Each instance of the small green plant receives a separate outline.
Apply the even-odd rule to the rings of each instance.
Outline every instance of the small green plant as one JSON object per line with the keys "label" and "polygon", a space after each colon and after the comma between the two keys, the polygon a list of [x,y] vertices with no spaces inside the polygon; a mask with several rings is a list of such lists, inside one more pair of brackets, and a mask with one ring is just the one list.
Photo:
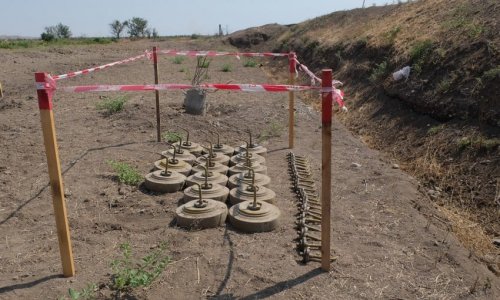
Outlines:
{"label": "small green plant", "polygon": [[243,66],[246,67],[255,67],[257,66],[257,62],[254,60],[246,60],[245,62],[244,60]]}
{"label": "small green plant", "polygon": [[370,77],[369,76],[371,82],[376,82],[382,78],[387,74],[388,70],[388,65],[386,61],[376,65],[376,67],[371,74]]}
{"label": "small green plant", "polygon": [[260,142],[267,140],[274,137],[278,137],[282,135],[281,134],[284,128],[282,125],[275,121],[274,121],[272,122],[271,122],[268,128],[267,128],[259,135],[258,140]]}
{"label": "small green plant", "polygon": [[452,12],[450,18],[443,22],[442,25],[445,29],[452,30],[457,30],[461,29],[471,38],[476,38],[480,36],[486,32],[486,28],[482,25],[477,23],[474,19],[474,7],[470,4],[466,4],[462,5],[458,5]]}
{"label": "small green plant", "polygon": [[394,27],[384,34],[384,37],[387,39],[388,43],[392,44],[395,40],[398,34],[401,30],[401,28],[400,26],[396,26]]}
{"label": "small green plant", "polygon": [[491,69],[483,73],[482,78],[482,80],[487,81],[489,81],[495,79],[495,78],[500,76],[500,66],[498,66],[496,67]]}
{"label": "small green plant", "polygon": [[199,65],[200,68],[209,68],[211,61],[209,60],[204,60],[206,61],[202,61]]}
{"label": "small green plant", "polygon": [[427,132],[429,136],[430,135],[434,135],[440,132],[444,129],[444,125],[442,123],[441,125],[433,126],[429,128]]}
{"label": "small green plant", "polygon": [[410,50],[410,56],[413,61],[416,61],[427,58],[427,56],[431,53],[433,45],[433,42],[430,40],[424,40],[422,41],[418,41],[414,44]]}
{"label": "small green plant", "polygon": [[180,71],[179,72],[183,73],[187,71],[187,69],[186,68],[182,68],[178,70]]}
{"label": "small green plant", "polygon": [[221,69],[222,72],[231,72],[232,70],[232,66],[229,64],[224,64]]}
{"label": "small green plant", "polygon": [[477,142],[479,148],[482,149],[486,150],[488,151],[493,150],[499,146],[500,146],[500,140],[499,138],[485,139],[482,136]]}
{"label": "small green plant", "polygon": [[117,178],[119,182],[128,185],[133,186],[137,186],[143,179],[142,175],[133,167],[126,163],[109,160],[108,163],[114,170],[117,174]]}
{"label": "small green plant", "polygon": [[[74,300],[90,300],[95,299],[95,293],[97,290],[97,286],[95,283],[91,283],[87,285],[87,286],[80,290],[75,290],[71,288],[68,289],[69,299]],[[63,297],[59,299],[68,299],[65,297]]]}
{"label": "small green plant", "polygon": [[105,115],[110,115],[119,112],[123,110],[124,106],[128,99],[124,96],[119,96],[114,98],[105,97],[104,96],[102,101],[96,104],[96,108],[99,110],[104,110]]}
{"label": "small green plant", "polygon": [[173,57],[171,61],[172,61],[173,64],[182,64],[185,59],[185,57],[181,56],[176,56],[174,57]]}
{"label": "small green plant", "polygon": [[410,50],[410,57],[413,62],[413,69],[415,73],[420,74],[422,70],[422,68],[424,64],[432,53],[433,47],[433,42],[430,40],[424,40],[422,41],[417,41]]}
{"label": "small green plant", "polygon": [[472,142],[470,138],[468,137],[461,137],[457,142],[457,143],[459,150],[463,150],[467,148],[472,145]]}
{"label": "small green plant", "polygon": [[120,245],[123,257],[115,260],[111,263],[112,271],[113,271],[111,288],[117,292],[119,297],[123,293],[131,292],[135,288],[148,286],[161,275],[170,261],[170,257],[164,253],[166,249],[166,243],[161,243],[159,247],[150,253],[140,259],[133,259],[131,248],[129,243],[125,243]]}
{"label": "small green plant", "polygon": [[174,143],[178,141],[179,141],[180,138],[183,138],[183,134],[175,131],[164,131],[162,135],[165,141],[169,143]]}
{"label": "small green plant", "polygon": [[437,84],[436,89],[439,93],[444,93],[448,92],[453,82],[453,79],[449,78],[444,78]]}

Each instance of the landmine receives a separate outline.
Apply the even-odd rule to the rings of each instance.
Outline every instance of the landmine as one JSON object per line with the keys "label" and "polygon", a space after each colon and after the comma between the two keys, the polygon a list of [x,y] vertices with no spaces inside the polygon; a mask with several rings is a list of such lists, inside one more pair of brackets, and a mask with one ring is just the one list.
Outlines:
{"label": "landmine", "polygon": [[251,201],[255,196],[259,202],[260,201],[269,203],[274,204],[274,200],[276,195],[273,191],[263,186],[259,186],[255,184],[255,174],[252,169],[249,169],[248,172],[251,178],[250,184],[244,184],[240,186],[234,188],[230,190],[230,196],[229,194],[230,204],[233,205],[245,201]]}
{"label": "landmine", "polygon": [[248,148],[244,148],[246,149],[246,151],[238,154],[231,157],[229,165],[234,166],[240,163],[250,160],[251,163],[258,163],[264,165],[266,161],[264,157],[257,154],[255,154],[249,153]]}
{"label": "landmine", "polygon": [[245,201],[232,206],[229,210],[229,219],[231,224],[237,229],[246,232],[251,233],[272,231],[277,228],[279,224],[280,210],[275,206],[266,202],[257,201],[257,194],[256,196],[257,189],[254,189],[254,197],[253,201]]}
{"label": "landmine", "polygon": [[[211,132],[217,135],[217,142],[214,146],[213,144],[213,151],[217,153],[221,153],[227,156],[231,157],[234,153],[234,148],[226,144],[221,144],[220,141],[220,136],[218,132]],[[205,155],[207,153],[205,149],[204,151]]]}
{"label": "landmine", "polygon": [[173,193],[181,190],[184,185],[186,180],[186,176],[175,171],[169,170],[169,164],[167,159],[166,161],[165,170],[157,170],[146,175],[144,183],[146,188],[152,191],[166,193]]}
{"label": "landmine", "polygon": [[176,154],[174,150],[172,159],[167,157],[163,155],[162,156],[163,158],[154,162],[154,166],[155,170],[161,170],[165,169],[166,164],[168,159],[169,170],[175,171],[184,175],[187,176],[191,173],[192,167],[192,166],[185,161],[176,159]]}
{"label": "landmine", "polygon": [[213,162],[210,157],[209,155],[206,161],[206,165],[205,167],[200,164],[196,161],[197,165],[192,169],[192,174],[193,174],[200,171],[207,170],[210,172],[217,172],[226,175],[229,169],[229,167],[216,162]]}
{"label": "landmine", "polygon": [[223,165],[227,166],[229,163],[230,158],[222,153],[218,153],[213,151],[213,148],[211,143],[210,142],[210,147],[207,154],[203,154],[203,155],[197,158],[197,162],[201,163],[205,161],[209,158],[214,162],[217,162]]}
{"label": "landmine", "polygon": [[209,184],[207,183],[215,184],[219,184],[223,186],[226,186],[228,181],[228,177],[220,173],[216,172],[207,171],[206,166],[204,171],[202,171],[198,172],[188,177],[186,181],[186,186],[188,187],[194,185],[195,183],[204,184]]}
{"label": "landmine", "polygon": [[266,175],[257,173],[253,169],[246,167],[249,169],[247,172],[243,172],[235,174],[229,177],[228,182],[228,188],[231,189],[243,185],[248,185],[253,183],[258,186],[262,186],[267,187],[271,181],[270,177]]}
{"label": "landmine", "polygon": [[196,184],[189,187],[184,190],[184,194],[183,201],[185,203],[192,200],[197,199],[200,191],[197,189],[201,189],[201,192],[204,198],[207,198],[226,203],[229,193],[229,189],[219,184],[203,183],[205,184]]}
{"label": "landmine", "polygon": [[201,184],[195,183],[198,188],[198,199],[187,202],[176,209],[176,219],[177,225],[181,227],[202,229],[207,228],[212,228],[224,225],[228,211],[227,207],[224,203],[211,199],[203,199]]}
{"label": "landmine", "polygon": [[177,159],[182,160],[187,162],[188,164],[193,165],[196,160],[196,157],[187,150],[185,150],[181,149],[182,142],[182,138],[179,138],[179,142],[175,145],[178,147],[173,146],[175,147],[166,151],[163,151],[162,154],[163,155],[167,157],[173,157],[175,152],[175,154]]}
{"label": "landmine", "polygon": [[186,141],[182,142],[177,142],[173,144],[176,145],[180,145],[182,149],[189,151],[189,152],[197,157],[201,155],[203,150],[203,149],[199,143],[197,143],[189,141],[190,133],[188,130],[179,126],[179,128],[180,128],[186,132]]}
{"label": "landmine", "polygon": [[241,173],[247,170],[250,168],[256,173],[267,175],[267,167],[258,163],[252,163],[248,157],[247,159],[244,163],[240,163],[230,168],[229,167],[228,175],[230,176]]}
{"label": "landmine", "polygon": [[249,131],[246,132],[249,134],[249,142],[244,145],[235,148],[235,152],[238,153],[242,153],[246,151],[250,153],[260,155],[264,157],[267,155],[267,148],[264,147],[258,144],[254,144],[252,138],[252,133]]}

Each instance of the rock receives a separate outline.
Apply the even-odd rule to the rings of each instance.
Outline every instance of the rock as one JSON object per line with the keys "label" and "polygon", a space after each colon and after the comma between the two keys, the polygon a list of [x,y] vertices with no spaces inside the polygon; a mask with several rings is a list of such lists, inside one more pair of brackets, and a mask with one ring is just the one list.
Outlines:
{"label": "rock", "polygon": [[362,165],[358,163],[354,162],[352,162],[350,166],[356,168],[360,168]]}
{"label": "rock", "polygon": [[492,241],[495,246],[500,247],[500,237],[496,237],[498,238],[494,238],[493,241]]}
{"label": "rock", "polygon": [[394,163],[393,165],[392,163],[392,168],[395,169],[400,169],[400,166],[398,164]]}

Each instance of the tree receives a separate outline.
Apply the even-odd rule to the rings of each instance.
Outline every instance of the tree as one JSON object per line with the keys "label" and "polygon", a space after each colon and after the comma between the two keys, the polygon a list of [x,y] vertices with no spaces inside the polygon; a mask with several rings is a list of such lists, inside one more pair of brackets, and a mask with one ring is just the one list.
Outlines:
{"label": "tree", "polygon": [[45,32],[41,34],[41,36],[42,40],[46,41],[50,41],[55,39],[66,38],[70,38],[72,34],[69,27],[60,23],[58,25],[45,27]]}
{"label": "tree", "polygon": [[135,17],[128,21],[128,32],[131,38],[132,37],[136,37],[136,38],[145,36],[147,32],[146,31],[148,23],[148,21],[144,19],[137,17]]}
{"label": "tree", "polygon": [[113,35],[116,39],[119,39],[120,37],[121,32],[123,31],[126,26],[128,26],[128,21],[121,22],[118,20],[114,20],[111,24],[110,22],[111,31]]}
{"label": "tree", "polygon": [[70,30],[69,26],[64,25],[61,23],[60,23],[56,25],[56,30],[58,38],[70,38],[72,34]]}

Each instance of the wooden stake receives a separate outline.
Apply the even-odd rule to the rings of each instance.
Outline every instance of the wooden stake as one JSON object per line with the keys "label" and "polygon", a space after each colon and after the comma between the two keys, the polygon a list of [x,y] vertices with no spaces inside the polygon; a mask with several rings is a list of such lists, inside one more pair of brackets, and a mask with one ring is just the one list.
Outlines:
{"label": "wooden stake", "polygon": [[321,225],[321,266],[324,271],[330,271],[330,241],[331,195],[331,140],[332,136],[331,132],[332,116],[332,110],[333,94],[331,89],[332,87],[332,69],[324,69],[322,72],[322,134],[322,172],[321,195],[322,210],[321,214],[322,218]]}
{"label": "wooden stake", "polygon": [[[289,95],[289,148],[292,149],[294,148],[294,126],[295,122],[294,117],[295,119],[294,110],[295,112],[294,105],[294,92],[290,90]],[[290,85],[294,85],[295,83],[296,68],[295,53],[290,51],[289,56],[289,71],[290,75],[289,80]]]}
{"label": "wooden stake", "polygon": [[0,98],[3,98],[3,90],[1,82],[0,85]]}
{"label": "wooden stake", "polygon": [[[56,136],[52,106],[52,91],[49,89],[37,89],[41,121],[49,174],[57,232],[60,253],[64,277],[71,277],[75,274],[71,240],[65,201],[63,184],[60,165]],[[37,86],[44,85],[46,86],[51,80],[46,73],[35,73],[35,79]]]}
{"label": "wooden stake", "polygon": [[[157,142],[161,142],[161,137],[160,118],[159,97],[159,91],[155,89],[156,105],[156,113],[157,133]],[[157,48],[155,45],[153,48],[153,54],[154,72],[154,76],[155,84],[159,83],[158,69],[157,52]]]}

